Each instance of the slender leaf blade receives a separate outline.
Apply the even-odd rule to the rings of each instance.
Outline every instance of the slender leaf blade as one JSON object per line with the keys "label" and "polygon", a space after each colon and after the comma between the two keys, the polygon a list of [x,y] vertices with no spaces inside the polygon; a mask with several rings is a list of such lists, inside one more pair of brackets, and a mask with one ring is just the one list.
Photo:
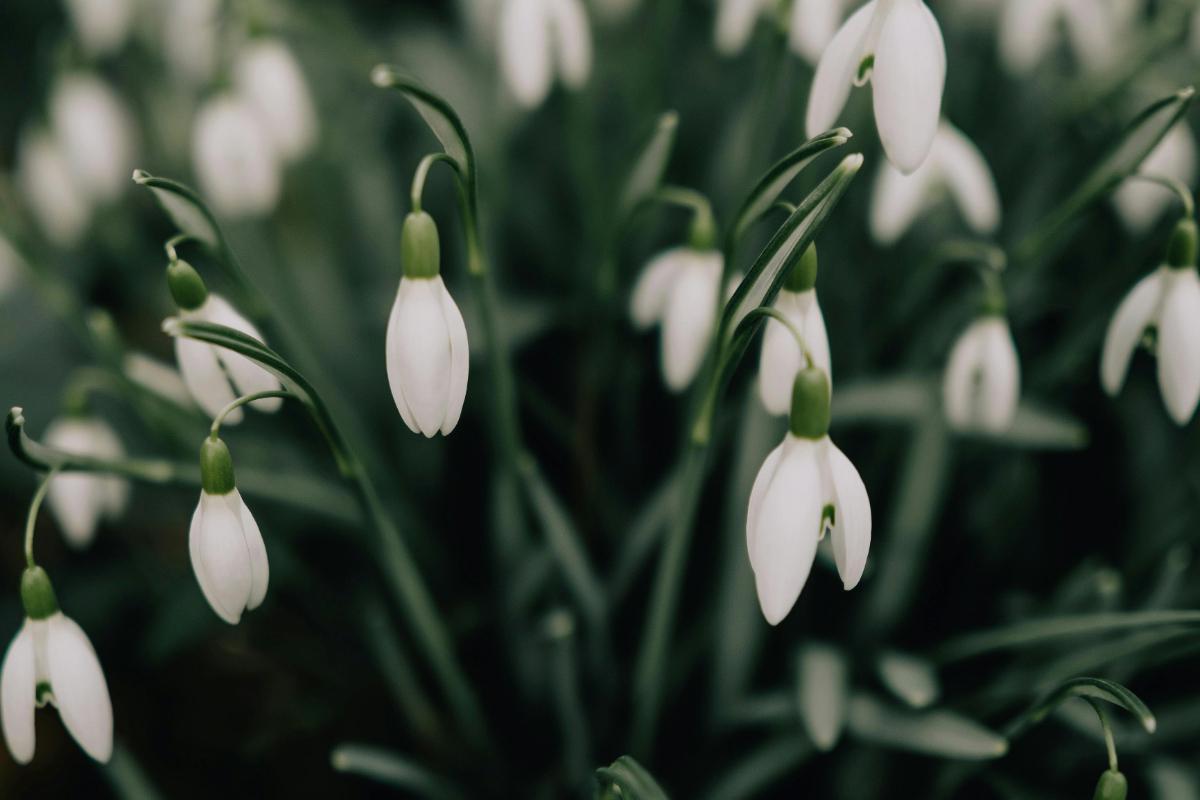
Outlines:
{"label": "slender leaf blade", "polygon": [[938,699],[940,688],[934,666],[927,661],[909,654],[895,651],[887,651],[881,655],[876,664],[879,676],[884,685],[898,698],[914,709],[926,708]]}
{"label": "slender leaf blade", "polygon": [[1105,679],[1081,676],[1066,680],[1039,701],[1024,714],[1017,730],[1023,730],[1040,722],[1059,705],[1067,700],[1075,697],[1102,700],[1126,710],[1136,718],[1147,733],[1154,733],[1157,727],[1155,716],[1141,699],[1125,686]]}
{"label": "slender leaf blade", "polygon": [[678,124],[678,113],[672,110],[664,112],[659,116],[652,134],[635,161],[620,196],[619,209],[619,218],[627,217],[636,207],[656,190],[661,182],[673,150]]}
{"label": "slender leaf blade", "polygon": [[371,80],[377,87],[395,89],[401,92],[422,117],[442,146],[447,155],[451,158],[468,185],[473,187],[475,182],[475,167],[474,152],[464,125],[450,103],[395,67],[387,64],[379,64],[371,71]]}
{"label": "slender leaf blade", "polygon": [[844,655],[836,648],[828,644],[814,642],[806,645],[798,653],[796,669],[797,675],[797,693],[800,715],[806,731],[819,751],[828,751],[833,749],[841,735],[847,713],[848,687],[848,672]]}
{"label": "slender leaf blade", "polygon": [[851,699],[847,727],[857,738],[887,747],[944,758],[967,760],[987,760],[1001,757],[1007,753],[1008,743],[1006,738],[970,719],[946,710],[916,712],[891,707],[865,694],[858,694]]}
{"label": "slender leaf blade", "polygon": [[179,230],[195,238],[214,250],[220,250],[224,245],[224,239],[216,219],[197,192],[184,184],[168,179],[155,176],[138,168],[133,174],[134,182],[151,190],[154,197]]}

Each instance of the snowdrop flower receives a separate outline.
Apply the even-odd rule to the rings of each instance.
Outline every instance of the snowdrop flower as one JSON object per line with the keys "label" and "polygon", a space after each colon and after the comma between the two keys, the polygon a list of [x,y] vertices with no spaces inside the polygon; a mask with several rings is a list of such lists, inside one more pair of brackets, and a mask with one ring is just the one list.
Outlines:
{"label": "snowdrop flower", "polygon": [[134,149],[134,123],[123,101],[104,81],[86,73],[73,73],[60,78],[53,89],[50,99],[50,115],[55,135],[77,180],[77,186],[98,202],[113,201],[124,190],[133,167]]}
{"label": "snowdrop flower", "polygon": [[768,623],[775,626],[790,612],[807,580],[821,538],[830,531],[837,570],[847,591],[856,587],[864,571],[870,545],[872,522],[869,496],[853,463],[829,440],[830,394],[829,380],[821,369],[810,366],[795,374],[790,429],[783,442],[768,455],[755,480],[750,495],[746,527],[748,551],[762,611]]}
{"label": "snowdrop flower", "polygon": [[903,174],[888,162],[881,165],[874,184],[870,208],[870,228],[873,238],[881,244],[888,245],[898,240],[929,205],[939,199],[942,190],[946,190],[956,203],[969,228],[982,236],[994,233],[1000,223],[1000,203],[993,176],[982,154],[957,128],[944,121],[939,126],[929,156],[921,166],[910,175]]}
{"label": "snowdrop flower", "polygon": [[[817,258],[815,245],[810,245],[801,260],[790,273],[774,304],[775,310],[782,314],[793,324],[807,346],[814,365],[831,378],[831,361],[825,325],[815,289],[817,270]],[[794,378],[802,366],[803,355],[796,337],[779,321],[768,318],[764,335],[759,370],[759,393],[765,408],[772,414],[785,415],[791,407]]]}
{"label": "snowdrop flower", "polygon": [[714,32],[715,46],[722,55],[730,56],[741,52],[750,40],[757,20],[768,9],[768,0],[718,0],[717,14]]}
{"label": "snowdrop flower", "polygon": [[546,99],[556,73],[568,89],[581,89],[591,75],[592,45],[588,20],[581,0],[506,0],[501,11],[499,49],[500,66],[510,90],[520,105],[528,109],[536,108]]}
{"label": "snowdrop flower", "polygon": [[42,567],[30,566],[22,575],[21,596],[26,616],[24,624],[8,648],[0,672],[0,718],[6,743],[15,761],[24,765],[32,761],[35,751],[35,710],[49,704],[56,707],[67,730],[89,756],[102,764],[111,759],[113,743],[113,715],[111,701],[103,671],[90,641],[79,625],[60,611],[49,579]]}
{"label": "snowdrop flower", "polygon": [[430,438],[439,432],[447,436],[457,426],[465,398],[469,369],[468,339],[463,317],[440,277],[440,249],[436,225],[428,213],[417,211],[409,214],[403,225],[401,242],[403,274],[390,315],[386,335],[386,365],[390,387],[399,413],[410,430]]}
{"label": "snowdrop flower", "polygon": [[842,17],[845,0],[793,0],[789,28],[789,46],[792,51],[813,65],[818,63],[823,52],[836,33]]}
{"label": "snowdrop flower", "polygon": [[92,56],[102,56],[117,51],[125,41],[131,28],[136,10],[136,0],[66,0],[65,4],[73,26],[86,52]]}
{"label": "snowdrop flower", "polygon": [[[1195,183],[1197,175],[1197,161],[1196,142],[1186,123],[1180,122],[1171,128],[1141,164],[1138,171],[1148,175],[1173,177],[1190,187]],[[1127,180],[1114,192],[1112,199],[1122,221],[1131,232],[1137,234],[1146,232],[1162,214],[1172,202],[1172,194],[1161,187],[1137,180]]]}
{"label": "snowdrop flower", "polygon": [[232,462],[228,449],[221,439],[209,436],[200,449],[202,491],[189,528],[189,550],[193,569],[205,599],[221,619],[230,624],[238,624],[243,611],[256,609],[265,598],[269,576],[267,552],[258,526],[236,487]]}
{"label": "snowdrop flower", "polygon": [[194,125],[192,155],[194,168],[202,190],[217,212],[230,217],[259,216],[272,210],[277,202],[281,185],[280,167],[271,137],[251,105],[236,95],[225,94],[209,101],[198,111]]}
{"label": "snowdrop flower", "polygon": [[1200,282],[1196,269],[1196,225],[1185,219],[1176,228],[1169,245],[1166,263],[1136,284],[1119,305],[1107,329],[1101,361],[1101,382],[1109,396],[1115,396],[1123,385],[1134,350],[1152,330],[1149,347],[1156,354],[1158,381],[1165,405],[1172,419],[1181,426],[1190,422],[1200,399]]}
{"label": "snowdrop flower", "polygon": [[193,84],[204,84],[211,78],[215,70],[217,58],[220,0],[169,0],[162,13],[163,33],[163,54],[173,72],[184,81]]}
{"label": "snowdrop flower", "polygon": [[49,240],[60,247],[71,247],[77,244],[90,222],[92,208],[87,195],[79,189],[67,158],[54,138],[40,128],[25,131],[19,142],[17,160],[17,180],[23,195],[39,225]]}
{"label": "snowdrop flower", "polygon": [[1122,28],[1129,20],[1131,8],[1125,0],[1008,0],[1002,11],[999,26],[999,50],[1002,63],[1011,74],[1018,77],[1030,74],[1041,62],[1055,43],[1060,26],[1065,26],[1067,38],[1081,66],[1088,71],[1099,71],[1111,65],[1118,54]]}
{"label": "snowdrop flower", "polygon": [[854,86],[872,82],[875,119],[886,156],[902,173],[911,174],[923,163],[931,148],[938,125],[946,68],[945,48],[938,23],[922,0],[871,0],[850,16],[833,37],[820,58],[808,100],[806,126],[810,138],[834,126]]}
{"label": "snowdrop flower", "polygon": [[965,432],[980,431],[993,434],[1003,433],[1010,427],[1018,406],[1020,391],[1020,376],[1018,356],[1007,321],[998,309],[990,308],[978,317],[959,338],[952,349],[943,380],[943,404],[951,428]]}
{"label": "snowdrop flower", "polygon": [[307,85],[299,66],[289,49],[278,40],[254,40],[239,53],[234,69],[236,91],[248,102],[255,112],[280,158],[285,162],[296,160],[310,151],[316,142],[318,131],[317,117]]}
{"label": "snowdrop flower", "polygon": [[[177,336],[175,340],[176,359],[185,385],[197,404],[207,415],[214,416],[235,399],[234,388],[241,395],[281,389],[279,380],[260,365],[240,354],[183,336]],[[168,287],[184,321],[196,321],[224,325],[263,342],[260,332],[222,297],[208,291],[193,267],[185,261],[177,260],[169,264],[167,270]],[[250,405],[259,411],[274,412],[282,405],[282,399],[274,397],[255,400]],[[228,424],[237,424],[242,418],[241,408],[235,408],[224,417]]]}
{"label": "snowdrop flower", "polygon": [[[47,501],[50,509],[69,544],[76,548],[82,548],[92,543],[100,520],[113,520],[123,512],[127,504],[130,489],[127,481],[117,477],[80,472],[60,474],[48,486]],[[113,429],[100,419],[80,416],[67,416],[54,421],[47,429],[45,439],[48,446],[73,454],[110,459],[124,458],[125,451]]]}

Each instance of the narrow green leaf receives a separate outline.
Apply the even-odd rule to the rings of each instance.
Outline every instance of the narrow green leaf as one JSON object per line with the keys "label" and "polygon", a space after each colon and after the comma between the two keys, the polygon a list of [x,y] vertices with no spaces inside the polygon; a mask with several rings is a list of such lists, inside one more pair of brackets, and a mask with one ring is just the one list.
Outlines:
{"label": "narrow green leaf", "polygon": [[880,679],[893,694],[912,708],[919,709],[926,708],[938,698],[940,690],[935,669],[928,661],[909,654],[895,651],[887,651],[880,656],[876,665]]}
{"label": "narrow green leaf", "polygon": [[1014,736],[1030,727],[1039,723],[1060,704],[1073,697],[1103,700],[1126,710],[1137,718],[1146,733],[1154,733],[1157,726],[1156,719],[1145,703],[1130,690],[1121,684],[1104,679],[1089,677],[1075,677],[1065,681],[1025,712],[1015,726]]}
{"label": "narrow green leaf", "polygon": [[832,424],[883,423],[912,423],[931,414],[941,414],[940,404],[933,382],[922,376],[904,375],[892,377],[860,380],[848,384],[835,386],[832,407]]}
{"label": "narrow green leaf", "polygon": [[839,650],[827,644],[814,642],[803,646],[798,653],[796,666],[797,680],[797,697],[801,719],[806,731],[819,751],[828,751],[833,749],[839,739],[846,719],[848,694],[848,678],[845,658]]}
{"label": "narrow green leaf", "polygon": [[138,168],[133,174],[134,182],[151,190],[152,194],[180,231],[193,237],[215,250],[220,250],[224,244],[223,236],[214,216],[196,192],[188,186],[169,179],[154,176]]}
{"label": "narrow green leaf", "polygon": [[161,796],[138,761],[123,743],[119,741],[114,743],[113,753],[109,762],[103,766],[104,775],[113,789],[114,794],[122,800],[158,800]]}
{"label": "narrow green leaf", "polygon": [[333,748],[330,758],[332,767],[339,772],[359,775],[389,786],[411,792],[420,797],[438,800],[455,800],[464,796],[443,778],[436,775],[412,759],[380,748],[362,744],[346,743]]}
{"label": "narrow green leaf", "polygon": [[474,153],[466,131],[457,113],[448,102],[422,85],[414,78],[405,74],[396,67],[380,63],[371,71],[371,80],[378,87],[395,89],[401,92],[422,117],[455,165],[473,193],[476,179]]}
{"label": "narrow green leaf", "polygon": [[610,787],[619,788],[621,800],[666,800],[668,796],[652,775],[631,756],[623,755],[609,766],[597,769],[595,773],[597,784],[596,798],[613,797],[609,791]]}
{"label": "narrow green leaf", "polygon": [[652,134],[636,159],[620,195],[619,210],[619,219],[624,219],[640,204],[650,196],[659,186],[668,164],[673,149],[678,123],[678,114],[674,111],[666,111],[659,116]]}
{"label": "narrow green leaf", "polygon": [[1051,450],[1077,450],[1086,447],[1089,440],[1088,430],[1082,422],[1062,412],[1042,408],[1035,404],[1022,401],[1014,417],[1011,428],[1000,440],[1012,446]]}
{"label": "narrow green leaf", "polygon": [[857,694],[851,699],[848,722],[849,729],[857,738],[882,746],[944,758],[968,760],[982,760],[998,758],[1006,754],[1009,744],[1004,737],[972,720],[952,712],[943,710],[918,712],[893,708],[867,695]]}

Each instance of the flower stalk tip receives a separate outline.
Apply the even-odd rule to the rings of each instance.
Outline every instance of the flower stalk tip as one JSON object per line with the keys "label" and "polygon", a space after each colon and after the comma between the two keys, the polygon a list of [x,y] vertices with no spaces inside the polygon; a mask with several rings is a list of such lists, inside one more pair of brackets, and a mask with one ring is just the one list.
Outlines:
{"label": "flower stalk tip", "polygon": [[440,244],[436,223],[428,213],[418,210],[407,215],[402,228],[401,239],[401,259],[405,277],[417,279],[428,279],[438,276],[440,272]]}
{"label": "flower stalk tip", "polygon": [[198,272],[186,261],[179,259],[172,259],[166,268],[166,276],[169,290],[174,301],[179,309],[190,310],[195,310],[201,307],[208,297],[207,287]]}
{"label": "flower stalk tip", "polygon": [[1196,266],[1198,233],[1196,223],[1190,219],[1182,219],[1175,227],[1168,243],[1166,261],[1169,266],[1175,268],[1184,268]]}
{"label": "flower stalk tip", "polygon": [[211,495],[224,495],[234,490],[236,486],[233,464],[228,448],[222,439],[215,437],[206,437],[201,447],[200,458],[201,483],[204,491]]}
{"label": "flower stalk tip", "polygon": [[27,617],[34,620],[44,620],[57,613],[59,609],[54,590],[47,573],[42,567],[34,565],[25,569],[21,579],[20,594],[23,608]]}
{"label": "flower stalk tip", "polygon": [[830,384],[825,372],[817,367],[811,365],[798,372],[793,384],[792,403],[789,424],[792,434],[801,438],[818,440],[824,437],[828,432],[831,414],[830,405]]}
{"label": "flower stalk tip", "polygon": [[1125,800],[1127,793],[1127,780],[1121,772],[1114,769],[1109,769],[1102,774],[1098,782],[1092,800]]}

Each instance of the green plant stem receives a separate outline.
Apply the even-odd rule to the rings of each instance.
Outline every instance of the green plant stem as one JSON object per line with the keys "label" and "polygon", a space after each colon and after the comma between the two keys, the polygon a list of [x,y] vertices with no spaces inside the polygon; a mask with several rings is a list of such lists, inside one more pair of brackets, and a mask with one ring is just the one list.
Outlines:
{"label": "green plant stem", "polygon": [[811,368],[814,362],[810,351],[801,332],[787,316],[773,307],[761,307],[751,310],[746,316],[747,320],[760,316],[772,319],[783,325],[794,338],[804,358],[807,367]]}
{"label": "green plant stem", "polygon": [[180,233],[171,237],[164,243],[163,248],[170,261],[174,262],[178,260],[177,247],[186,242],[190,242],[202,244],[195,236],[187,233]]}
{"label": "green plant stem", "polygon": [[454,161],[445,153],[441,151],[425,155],[420,161],[414,173],[410,194],[411,210],[419,213],[422,209],[423,190],[429,171],[434,164],[440,161],[454,166]]}
{"label": "green plant stem", "polygon": [[1105,742],[1110,770],[1114,772],[1118,772],[1118,760],[1114,737],[1110,723],[1107,715],[1103,708],[1095,701],[1090,698],[1084,698],[1097,714],[1102,730]]}
{"label": "green plant stem", "polygon": [[214,439],[218,438],[220,428],[228,414],[244,405],[261,399],[276,398],[287,399],[295,396],[286,390],[269,390],[241,396],[232,401],[219,411],[213,420],[210,429],[210,438]]}
{"label": "green plant stem", "polygon": [[33,548],[36,524],[40,508],[45,497],[52,479],[58,474],[59,469],[53,469],[44,476],[34,494],[29,507],[24,536],[24,551],[27,567],[35,567]]}

